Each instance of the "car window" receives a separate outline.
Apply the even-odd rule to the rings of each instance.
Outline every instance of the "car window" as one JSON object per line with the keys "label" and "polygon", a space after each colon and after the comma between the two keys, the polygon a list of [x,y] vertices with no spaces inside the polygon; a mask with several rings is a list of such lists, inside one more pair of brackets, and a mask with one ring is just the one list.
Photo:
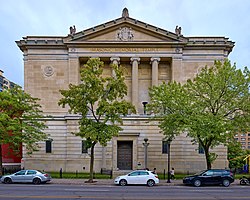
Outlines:
{"label": "car window", "polygon": [[141,175],[149,175],[149,173],[145,171],[141,171],[140,174]]}
{"label": "car window", "polygon": [[201,175],[207,170],[202,170],[204,171],[201,171],[197,173],[193,174],[196,175]]}
{"label": "car window", "polygon": [[28,170],[27,175],[37,174],[36,173],[36,171],[34,170]]}
{"label": "car window", "polygon": [[213,174],[215,176],[221,176],[222,174],[222,172],[220,171],[214,171]]}
{"label": "car window", "polygon": [[139,175],[139,172],[133,172],[128,175],[130,176],[135,176]]}
{"label": "car window", "polygon": [[25,175],[26,170],[22,170],[16,173],[14,174],[17,175]]}
{"label": "car window", "polygon": [[230,171],[225,170],[225,171],[222,172],[223,175],[230,175]]}
{"label": "car window", "polygon": [[207,171],[202,175],[205,176],[212,176],[213,175],[213,171],[209,170]]}

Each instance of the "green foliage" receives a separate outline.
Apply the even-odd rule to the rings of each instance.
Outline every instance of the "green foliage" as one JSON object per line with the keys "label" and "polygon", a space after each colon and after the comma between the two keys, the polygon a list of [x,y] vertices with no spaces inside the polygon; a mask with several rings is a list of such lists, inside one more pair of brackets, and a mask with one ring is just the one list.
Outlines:
{"label": "green foliage", "polygon": [[[7,90],[0,92],[0,146],[3,144],[9,144],[13,148],[19,147],[20,143],[24,144],[28,153],[38,150],[37,142],[44,140],[48,137],[43,131],[46,127],[44,119],[45,117],[40,109],[41,107],[37,102],[39,99],[31,97],[30,95],[24,92],[21,88],[16,86],[15,88]],[[0,167],[2,167],[2,160],[0,163]]]}
{"label": "green foliage", "polygon": [[246,161],[244,161],[244,158],[250,154],[249,150],[243,150],[240,143],[237,141],[233,141],[228,144],[228,152],[229,168],[233,169],[234,168],[242,168]]}
{"label": "green foliage", "polygon": [[64,97],[59,101],[59,105],[64,107],[68,104],[70,113],[79,114],[82,116],[79,122],[79,131],[72,134],[86,139],[91,149],[90,176],[90,182],[93,178],[94,148],[95,144],[99,143],[104,146],[115,136],[117,136],[119,131],[123,130],[118,126],[122,124],[122,116],[127,114],[130,112],[135,112],[134,105],[122,99],[127,95],[127,87],[125,83],[124,70],[121,66],[111,65],[112,70],[116,73],[114,77],[105,77],[103,74],[104,63],[98,58],[90,58],[81,70],[80,72],[81,76],[81,83],[78,85],[74,85],[70,84],[68,90],[61,90],[60,92]]}
{"label": "green foliage", "polygon": [[220,144],[228,144],[232,139],[234,133],[244,131],[244,132],[249,131],[249,113],[250,109],[249,104],[249,82],[250,84],[249,71],[246,67],[243,73],[241,70],[237,70],[235,65],[231,66],[230,61],[226,59],[223,63],[219,61],[215,61],[213,66],[203,68],[200,73],[193,80],[189,80],[183,85],[172,82],[155,87],[150,90],[151,103],[149,106],[152,111],[161,119],[160,126],[167,138],[175,136],[185,131],[193,139],[193,143],[201,145],[204,149],[207,162],[207,168],[211,168],[212,162],[216,159],[216,155],[209,153],[210,148],[216,147]]}

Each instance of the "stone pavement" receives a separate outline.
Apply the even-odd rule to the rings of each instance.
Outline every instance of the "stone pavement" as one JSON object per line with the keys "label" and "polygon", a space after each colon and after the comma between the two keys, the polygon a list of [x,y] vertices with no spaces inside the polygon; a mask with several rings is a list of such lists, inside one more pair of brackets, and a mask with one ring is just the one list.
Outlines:
{"label": "stone pavement", "polygon": [[[96,182],[92,183],[86,183],[84,182],[88,180],[86,179],[63,179],[57,178],[59,179],[52,179],[51,184],[57,184],[74,185],[114,185],[114,179],[97,179],[93,180]],[[167,180],[160,180],[160,183],[157,185],[167,185],[171,186],[176,185],[183,185],[182,180],[183,179],[180,179],[176,180],[171,180],[171,183],[167,183]],[[234,180],[236,181],[233,183],[231,184],[235,185],[239,185],[239,180]]]}

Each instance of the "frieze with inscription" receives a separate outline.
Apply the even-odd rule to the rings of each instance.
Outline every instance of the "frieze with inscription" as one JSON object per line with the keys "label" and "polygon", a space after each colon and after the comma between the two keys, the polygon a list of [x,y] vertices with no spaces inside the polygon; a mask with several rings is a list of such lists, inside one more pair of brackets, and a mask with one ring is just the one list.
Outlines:
{"label": "frieze with inscription", "polygon": [[159,52],[159,48],[91,48],[91,51],[96,52]]}

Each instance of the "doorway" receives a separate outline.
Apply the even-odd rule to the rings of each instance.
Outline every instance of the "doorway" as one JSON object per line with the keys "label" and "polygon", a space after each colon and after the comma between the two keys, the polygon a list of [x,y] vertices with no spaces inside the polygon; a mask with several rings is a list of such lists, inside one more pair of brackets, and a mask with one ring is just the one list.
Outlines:
{"label": "doorway", "polygon": [[117,167],[121,170],[132,170],[132,164],[133,145],[133,141],[117,141]]}

